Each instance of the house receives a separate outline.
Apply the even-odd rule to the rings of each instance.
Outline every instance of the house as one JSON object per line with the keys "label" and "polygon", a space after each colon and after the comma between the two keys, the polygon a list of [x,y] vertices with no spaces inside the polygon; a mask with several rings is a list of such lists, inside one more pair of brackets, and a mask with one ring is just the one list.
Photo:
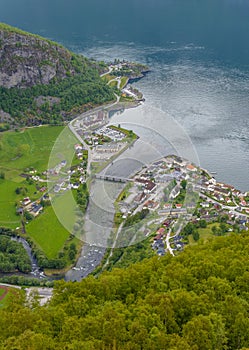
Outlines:
{"label": "house", "polygon": [[208,184],[216,185],[216,180],[213,176],[208,182],[210,183]]}
{"label": "house", "polygon": [[175,199],[180,193],[180,188],[178,185],[174,187],[170,194],[170,198],[173,199]]}
{"label": "house", "polygon": [[173,178],[174,177],[170,174],[161,174],[163,175],[159,175],[155,177],[156,182],[165,183],[170,182]]}
{"label": "house", "polygon": [[188,164],[186,167],[187,170],[192,172],[196,172],[197,170],[197,168],[191,164]]}
{"label": "house", "polygon": [[147,208],[152,209],[152,210],[157,208],[159,205],[159,203],[154,201],[155,200],[149,200],[143,205]]}
{"label": "house", "polygon": [[86,182],[84,177],[82,175],[79,179],[80,183],[82,183],[82,184]]}
{"label": "house", "polygon": [[75,184],[71,184],[71,188],[76,189],[78,189],[80,185],[79,183],[73,183]]}
{"label": "house", "polygon": [[245,205],[246,207],[247,203],[243,198],[240,202],[240,205],[244,207]]}
{"label": "house", "polygon": [[75,144],[74,147],[75,151],[79,151],[83,149],[82,145],[80,144]]}
{"label": "house", "polygon": [[162,240],[162,234],[159,233],[154,237],[154,241],[157,241]]}
{"label": "house", "polygon": [[229,196],[231,192],[230,189],[226,189],[219,186],[214,186],[214,188],[213,188],[215,192],[222,195]]}
{"label": "house", "polygon": [[202,202],[201,204],[200,202],[200,206],[204,208],[208,208],[210,205],[210,204],[206,202]]}
{"label": "house", "polygon": [[139,193],[134,199],[134,202],[138,203],[142,203],[145,199],[146,198],[146,194],[143,192]]}
{"label": "house", "polygon": [[160,236],[161,235],[165,232],[165,229],[163,228],[161,228],[157,230],[157,232]]}
{"label": "house", "polygon": [[150,193],[156,188],[156,184],[153,182],[149,180],[141,178],[136,178],[135,181],[142,184],[144,188],[144,192],[146,193]]}
{"label": "house", "polygon": [[162,247],[161,247],[157,250],[157,254],[160,256],[164,256],[165,254],[165,249]]}
{"label": "house", "polygon": [[37,205],[33,207],[31,213],[32,215],[36,217],[36,216],[40,215],[39,214],[43,209],[42,205]]}
{"label": "house", "polygon": [[27,197],[23,199],[22,204],[24,206],[26,206],[31,203],[31,201],[29,197]]}
{"label": "house", "polygon": [[150,193],[156,188],[156,184],[154,182],[150,181],[148,181],[145,185],[145,192]]}
{"label": "house", "polygon": [[171,213],[176,214],[187,214],[187,212],[186,208],[175,208],[177,209],[173,209],[172,208]]}

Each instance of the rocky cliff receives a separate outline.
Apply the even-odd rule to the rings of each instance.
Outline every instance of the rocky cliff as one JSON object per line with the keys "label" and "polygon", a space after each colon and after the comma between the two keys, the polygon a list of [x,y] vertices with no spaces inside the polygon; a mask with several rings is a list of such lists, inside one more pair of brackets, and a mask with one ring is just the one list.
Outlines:
{"label": "rocky cliff", "polygon": [[14,127],[22,125],[57,124],[70,119],[76,115],[98,105],[115,100],[114,92],[99,75],[108,68],[104,62],[97,62],[71,52],[60,45],[42,37],[22,31],[0,22],[0,122],[8,123],[7,127]]}
{"label": "rocky cliff", "polygon": [[0,23],[0,86],[9,88],[12,87],[28,87],[40,84],[47,84],[54,78],[62,79],[69,75],[75,75],[75,70],[72,64],[72,55],[68,50],[57,44],[38,36],[27,33],[7,25]]}

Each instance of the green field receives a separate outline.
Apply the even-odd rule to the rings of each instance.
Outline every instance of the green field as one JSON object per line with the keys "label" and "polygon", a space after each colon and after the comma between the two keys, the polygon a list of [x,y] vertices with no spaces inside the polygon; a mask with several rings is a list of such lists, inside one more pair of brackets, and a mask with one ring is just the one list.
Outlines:
{"label": "green field", "polygon": [[60,223],[56,216],[52,207],[45,208],[45,212],[40,215],[34,220],[29,223],[26,227],[28,233],[34,240],[37,245],[42,249],[45,254],[49,259],[56,258],[58,253],[63,247],[65,242],[69,238],[70,234]]}
{"label": "green field", "polygon": [[[8,132],[0,133],[0,172],[5,173],[5,179],[0,179],[0,226],[15,228],[20,225],[20,219],[16,214],[15,203],[18,204],[21,199],[26,196],[30,196],[34,200],[39,198],[40,194],[36,193],[36,189],[34,185],[28,185],[24,178],[18,176],[25,170],[23,169],[32,167],[39,171],[43,171],[47,169],[47,166],[50,152],[56,139],[63,129],[63,127],[59,126],[54,127],[42,126],[44,127],[29,128],[21,132]],[[17,196],[15,192],[17,187],[27,187],[27,194]]]}
{"label": "green field", "polygon": [[[41,126],[43,127],[28,128],[21,132],[5,132],[0,134],[0,172],[4,172],[6,179],[0,179],[0,226],[8,227],[14,229],[20,226],[20,217],[16,215],[16,207],[25,196],[29,196],[31,200],[35,200],[41,197],[41,192],[37,191],[35,184],[29,184],[24,178],[19,176],[26,168],[35,168],[39,173],[47,169],[50,154],[55,142],[63,129],[65,130],[66,134],[63,139],[71,140],[71,143],[75,142],[75,138],[70,138],[71,132],[67,129],[61,126]],[[49,258],[55,258],[68,238],[70,234],[59,222],[54,212],[52,207],[48,207],[41,215],[31,221],[26,227],[28,233]],[[26,188],[26,193],[17,195],[15,191],[17,187]],[[67,148],[67,145],[59,145],[59,146]],[[68,210],[64,212],[68,213]]]}
{"label": "green field", "polygon": [[[200,236],[199,241],[203,240],[203,243],[206,243],[210,238],[214,238],[215,237],[212,231],[212,227],[215,226],[217,226],[217,223],[208,224],[206,228],[198,228],[198,231]],[[192,245],[196,244],[199,242],[195,242],[191,234],[188,238],[189,238],[189,244]]]}
{"label": "green field", "polygon": [[20,174],[26,168],[34,167],[38,172],[46,170],[50,153],[54,143],[64,127],[60,126],[41,126],[43,127],[27,128],[26,130],[19,132],[5,132],[0,135],[0,171],[5,172],[5,178],[17,182],[23,181],[19,176]]}
{"label": "green field", "polygon": [[0,180],[0,209],[1,207],[0,214],[0,226],[10,227],[11,228],[15,228],[20,225],[20,219],[16,214],[15,206],[16,198],[15,190],[17,186],[17,184],[11,181],[5,180]]}
{"label": "green field", "polygon": [[111,87],[117,87],[118,83],[116,80],[111,80],[113,81],[110,81],[108,85]]}
{"label": "green field", "polygon": [[120,89],[123,89],[126,85],[128,82],[128,78],[126,77],[122,77],[121,80]]}

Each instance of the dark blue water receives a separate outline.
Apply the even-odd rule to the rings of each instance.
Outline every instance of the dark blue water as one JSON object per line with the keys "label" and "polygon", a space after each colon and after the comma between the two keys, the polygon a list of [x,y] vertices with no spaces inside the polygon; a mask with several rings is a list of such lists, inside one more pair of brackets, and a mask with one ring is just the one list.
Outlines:
{"label": "dark blue water", "polygon": [[[136,85],[144,92],[147,105],[156,107],[172,117],[184,128],[195,146],[202,166],[218,172],[217,177],[221,180],[235,185],[242,190],[249,190],[249,58],[249,0],[128,0],[124,1],[116,0],[73,0],[69,1],[59,0],[0,0],[0,20],[58,41],[74,50],[95,58],[108,60],[117,57],[144,62],[151,66],[152,72]],[[139,110],[132,114],[133,121],[140,120]],[[162,116],[158,123],[159,129],[164,121]]]}

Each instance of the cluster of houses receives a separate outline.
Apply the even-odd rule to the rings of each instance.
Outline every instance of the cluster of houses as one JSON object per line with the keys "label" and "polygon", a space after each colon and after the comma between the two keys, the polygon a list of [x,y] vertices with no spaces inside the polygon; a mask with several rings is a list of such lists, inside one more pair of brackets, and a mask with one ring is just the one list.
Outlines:
{"label": "cluster of houses", "polygon": [[[179,196],[181,187],[180,186],[181,181],[192,178],[197,172],[197,168],[188,162],[184,162],[176,157],[166,157],[144,168],[134,177],[133,186],[133,190],[131,195],[132,201],[126,198],[124,202],[120,204],[124,213],[125,202],[130,204],[126,206],[127,212],[137,210],[137,208],[147,208],[151,210],[156,210],[159,215],[168,215],[170,214],[179,215],[187,213],[187,209],[195,204],[188,204],[187,208],[180,204],[172,204],[173,201]],[[169,203],[163,203],[163,190],[172,183],[172,181],[176,182],[169,194]],[[184,165],[184,170],[179,167],[179,162]],[[176,158],[176,163],[174,162]]]}
{"label": "cluster of houses", "polygon": [[[216,222],[219,216],[226,216],[228,225],[231,231],[233,225],[237,224],[241,230],[248,230],[249,222],[249,210],[248,195],[237,190],[233,187],[216,181],[206,170],[197,167],[186,160],[176,156],[169,156],[158,161],[142,169],[133,179],[132,187],[129,191],[129,195],[119,203],[124,219],[128,215],[133,214],[137,211],[146,208],[156,213],[160,219],[161,226],[153,240],[152,247],[157,251],[158,255],[164,255],[165,251],[165,242],[168,229],[173,226],[179,217],[183,217],[194,223],[196,223],[203,218],[208,223]],[[181,192],[183,179],[197,195],[194,200],[177,202]],[[174,237],[174,246],[180,250],[184,247],[180,233]],[[164,190],[168,186],[170,189],[167,201],[165,201]]]}
{"label": "cluster of houses", "polygon": [[61,172],[62,168],[63,168],[67,165],[67,161],[66,160],[62,160],[61,162],[57,164],[54,168],[48,169],[46,172],[47,175],[52,176],[56,176]]}
{"label": "cluster of houses", "polygon": [[202,192],[202,193],[217,201],[223,205],[233,207],[237,207],[237,209],[241,211],[245,210],[245,213],[249,214],[249,201],[246,201],[247,193],[243,193],[232,186],[218,182],[214,178],[208,179],[210,180],[205,179],[195,186]]}
{"label": "cluster of houses", "polygon": [[68,170],[67,169],[66,175],[59,179],[57,183],[55,185],[53,189],[54,193],[64,192],[65,191],[73,189],[77,189],[79,188],[81,184],[85,183],[86,181],[85,169],[81,163],[80,165],[73,167]]}
{"label": "cluster of houses", "polygon": [[77,144],[74,145],[74,146],[76,157],[80,160],[84,159],[83,158],[83,153],[84,149],[82,145],[82,144],[77,143]]}
{"label": "cluster of houses", "polygon": [[19,214],[23,214],[25,211],[28,212],[34,217],[38,216],[43,209],[43,207],[40,203],[40,200],[39,200],[32,202],[30,198],[29,197],[25,197],[21,202],[20,200],[21,205],[18,209],[17,207],[17,213]]}
{"label": "cluster of houses", "polygon": [[123,140],[126,136],[124,133],[116,129],[114,129],[108,126],[103,126],[105,127],[100,128],[95,131],[95,133],[99,135],[108,137],[109,138],[113,141],[119,141]]}

